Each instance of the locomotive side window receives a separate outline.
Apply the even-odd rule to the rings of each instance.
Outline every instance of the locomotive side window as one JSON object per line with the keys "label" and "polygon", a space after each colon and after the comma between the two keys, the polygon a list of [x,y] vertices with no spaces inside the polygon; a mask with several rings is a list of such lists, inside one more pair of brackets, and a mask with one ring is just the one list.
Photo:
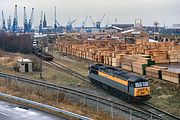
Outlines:
{"label": "locomotive side window", "polygon": [[134,87],[134,83],[130,83],[130,87]]}
{"label": "locomotive side window", "polygon": [[96,74],[98,74],[97,70],[91,68],[91,73]]}

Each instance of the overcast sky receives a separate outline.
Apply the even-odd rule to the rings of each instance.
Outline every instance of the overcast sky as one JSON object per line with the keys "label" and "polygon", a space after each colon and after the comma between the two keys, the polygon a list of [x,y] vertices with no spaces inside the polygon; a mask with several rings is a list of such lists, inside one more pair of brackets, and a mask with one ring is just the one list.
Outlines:
{"label": "overcast sky", "polygon": [[[39,24],[40,16],[40,12],[41,10],[45,12],[47,17],[48,25],[52,25],[54,16],[54,6],[58,7],[57,8],[57,20],[58,20],[60,24],[65,25],[68,21],[69,18],[73,19],[77,18],[77,21],[75,22],[75,26],[80,26],[87,15],[93,16],[92,17],[94,21],[98,21],[104,15],[102,14],[106,14],[102,24],[105,25],[107,22],[108,17],[109,19],[109,24],[114,23],[116,17],[118,21],[118,23],[134,23],[134,20],[138,18],[142,19],[143,23],[143,25],[152,25],[154,21],[156,21],[160,22],[160,25],[163,26],[165,21],[166,25],[170,26],[174,23],[180,23],[180,0],[0,0],[0,10],[4,10],[5,18],[7,18],[10,14],[13,18],[14,16],[14,5],[17,4],[18,6],[18,17],[19,25],[22,25],[23,17],[23,9],[24,5],[27,9],[27,13],[28,17],[29,18],[32,6],[33,7],[35,8],[34,15],[34,21],[33,25],[36,26]],[[92,25],[90,19],[88,19],[87,23],[88,25]]]}

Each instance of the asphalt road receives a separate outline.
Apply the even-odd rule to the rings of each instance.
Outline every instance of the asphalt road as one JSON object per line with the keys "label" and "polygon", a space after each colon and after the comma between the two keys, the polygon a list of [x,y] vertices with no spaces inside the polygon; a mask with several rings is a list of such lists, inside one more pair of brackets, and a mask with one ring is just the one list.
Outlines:
{"label": "asphalt road", "polygon": [[0,101],[0,120],[68,120],[66,119],[57,117],[47,113],[33,109],[29,108],[30,109],[20,107],[19,105],[13,104],[8,102]]}

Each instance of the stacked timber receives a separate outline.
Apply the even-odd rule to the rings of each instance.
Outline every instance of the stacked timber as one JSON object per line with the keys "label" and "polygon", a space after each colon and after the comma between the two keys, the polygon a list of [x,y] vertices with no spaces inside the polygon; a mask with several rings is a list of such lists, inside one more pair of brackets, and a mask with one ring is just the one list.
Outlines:
{"label": "stacked timber", "polygon": [[148,41],[148,37],[143,37],[145,38],[137,38],[135,39],[135,43],[138,44],[143,42],[147,42]]}
{"label": "stacked timber", "polygon": [[116,45],[115,47],[114,45],[114,50],[117,51],[118,51],[126,50],[126,45]]}
{"label": "stacked timber", "polygon": [[132,63],[137,59],[133,56],[135,55],[126,55],[128,54],[124,55],[124,57],[121,67],[122,65],[122,68],[129,71],[133,71],[132,67]]}
{"label": "stacked timber", "polygon": [[[123,44],[119,41],[111,40],[100,40],[86,41],[88,40],[80,41],[76,40],[72,41],[60,40],[62,41],[57,41],[55,45],[57,49],[67,54],[73,55],[79,57],[91,60],[95,62],[103,63],[107,65],[117,66],[121,66],[121,64],[124,69],[130,70],[128,71],[133,71],[133,62],[135,62],[134,65],[134,71],[135,71],[141,74],[142,74],[142,71],[139,72],[136,69],[140,68],[145,69],[141,67],[145,65],[143,64],[151,65],[151,63],[154,59],[157,63],[168,63],[170,58],[171,63],[172,62],[180,62],[180,60],[179,51],[173,51],[178,47],[176,46],[175,46],[174,42],[164,42],[160,43],[152,42],[144,42],[144,40],[138,39],[136,44]],[[143,55],[147,54],[148,55],[146,56],[138,55],[136,54],[143,54]],[[152,59],[151,59],[147,57],[149,55],[150,55]]]}
{"label": "stacked timber", "polygon": [[165,80],[175,83],[179,84],[180,82],[180,73],[176,72],[172,72],[167,70],[163,70],[162,73],[162,79]]}
{"label": "stacked timber", "polygon": [[116,54],[116,57],[115,55],[113,59],[112,57],[112,66],[121,66],[123,61],[124,55],[125,54]]}
{"label": "stacked timber", "polygon": [[107,57],[106,55],[104,62],[104,64],[112,66],[112,57]]}
{"label": "stacked timber", "polygon": [[122,63],[122,68],[126,70],[135,72],[141,74],[145,74],[145,68],[148,66],[156,64],[154,63],[156,62],[152,61],[150,56],[148,55],[124,55],[124,59]]}
{"label": "stacked timber", "polygon": [[107,49],[103,50],[102,51],[103,61],[101,62],[107,65],[112,65],[112,54],[111,50]]}
{"label": "stacked timber", "polygon": [[168,52],[169,57],[169,61],[172,62],[180,62],[180,50],[172,50]]}
{"label": "stacked timber", "polygon": [[155,62],[156,63],[169,63],[168,55],[166,50],[147,50],[146,49],[145,54],[150,55],[151,55],[151,57]]}
{"label": "stacked timber", "polygon": [[143,75],[146,75],[146,70],[145,70],[148,65],[148,64],[141,63],[137,62],[133,62],[132,64],[133,68],[133,72]]}
{"label": "stacked timber", "polygon": [[159,79],[162,79],[162,70],[166,70],[169,68],[165,67],[163,67],[152,65],[154,66],[146,67],[146,74],[147,76]]}
{"label": "stacked timber", "polygon": [[132,63],[133,71],[134,72],[138,73],[142,75],[146,75],[146,67],[151,66],[149,65],[154,65],[155,63],[156,62],[152,61],[151,57],[148,55],[141,55],[137,57],[136,61]]}

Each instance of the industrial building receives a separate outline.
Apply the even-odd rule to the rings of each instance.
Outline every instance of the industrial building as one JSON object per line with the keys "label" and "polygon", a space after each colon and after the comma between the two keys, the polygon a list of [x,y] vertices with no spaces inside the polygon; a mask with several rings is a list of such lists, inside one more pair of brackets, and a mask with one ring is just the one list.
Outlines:
{"label": "industrial building", "polygon": [[32,65],[33,67],[33,61],[30,61],[32,60],[21,58],[23,59],[18,59],[17,64],[20,72],[33,72]]}

